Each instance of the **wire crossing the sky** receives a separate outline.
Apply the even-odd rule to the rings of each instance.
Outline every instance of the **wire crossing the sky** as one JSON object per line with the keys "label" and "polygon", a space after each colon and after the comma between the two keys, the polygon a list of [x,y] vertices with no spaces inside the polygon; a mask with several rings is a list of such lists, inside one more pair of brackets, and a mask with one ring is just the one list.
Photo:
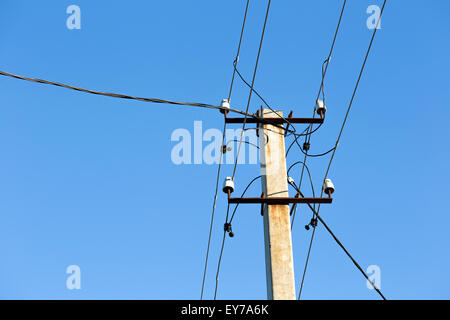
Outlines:
{"label": "wire crossing the sky", "polygon": [[[331,153],[324,180],[327,178],[338,146],[359,86],[385,7],[387,0],[383,4],[353,92],[334,147],[325,152],[318,154],[309,154],[309,147],[312,134],[320,128],[322,122],[313,130],[312,122],[301,134],[297,134],[294,126],[289,122],[289,118],[284,118],[274,110],[256,90],[254,86],[259,64],[265,32],[272,0],[268,0],[263,27],[251,83],[247,82],[237,68],[246,23],[250,0],[246,0],[245,10],[236,56],[233,62],[233,72],[228,97],[228,107],[196,102],[188,102],[133,96],[124,94],[98,91],[78,87],[62,83],[23,76],[6,72],[0,70],[0,75],[21,80],[60,87],[84,93],[122,99],[153,103],[221,110],[225,119],[228,112],[236,113],[244,116],[240,140],[231,140],[239,143],[232,175],[233,181],[235,176],[242,143],[252,144],[243,140],[244,132],[251,129],[260,130],[257,128],[246,128],[247,118],[255,118],[262,123],[271,123],[266,119],[260,119],[263,115],[248,113],[253,93],[257,95],[267,107],[287,123],[286,129],[283,125],[277,127],[284,129],[282,134],[287,137],[287,132],[294,135],[294,140],[286,152],[286,156],[295,143],[304,155],[304,161],[298,161],[287,170],[288,177],[291,168],[298,164],[302,164],[302,168],[299,187],[293,182],[292,184],[300,196],[304,197],[300,190],[302,183],[305,169],[306,167],[314,198],[315,193],[310,172],[306,163],[309,157],[321,157]],[[224,121],[220,159],[217,172],[207,247],[203,275],[200,299],[203,299],[214,221],[223,155],[226,151],[227,143],[225,143],[227,122]],[[236,74],[250,89],[245,111],[230,108],[229,106]],[[344,0],[335,33],[327,59],[322,64],[321,82],[316,101],[322,96],[325,102],[325,78],[340,28],[347,0]],[[356,261],[319,215],[320,202],[317,209],[308,203],[314,215],[325,227],[337,243],[344,251],[381,297],[386,300],[383,294],[374,284]],[[316,229],[317,223],[313,228],[300,288],[298,298],[300,299],[307,270]],[[214,299],[216,299],[218,290],[220,268],[225,244],[227,228],[225,228],[217,267]],[[230,201],[226,209],[225,226],[230,225],[240,204],[235,205],[230,221]],[[308,147],[303,150],[298,141],[299,136],[303,136]],[[262,176],[258,176],[251,181],[242,194],[241,199],[251,184]],[[297,206],[294,207],[291,226],[293,225]],[[321,199],[324,191],[322,187]],[[312,119],[316,115],[314,111]],[[324,121],[325,114],[322,115]]]}
{"label": "wire crossing the sky", "polygon": [[1,75],[31,82],[45,84],[60,87],[91,94],[124,99],[155,103],[176,105],[183,106],[187,106],[205,108],[223,110],[240,114],[246,116],[251,117],[255,117],[254,115],[243,112],[242,111],[230,108],[230,109],[219,106],[208,104],[203,103],[187,102],[183,102],[152,98],[137,97],[123,94],[104,92],[96,91],[56,82],[22,76],[6,72],[0,70],[0,75]]}
{"label": "wire crossing the sky", "polygon": [[[201,295],[200,300],[204,299],[203,298],[206,276],[207,269],[210,249],[211,240],[213,228],[217,197],[219,186],[221,168],[222,164],[223,152],[222,150],[220,157],[218,168],[216,181],[215,192],[213,200],[213,206],[211,216],[207,248],[202,284]],[[249,5],[250,0],[247,0],[243,21],[241,31],[240,38],[236,55],[235,62],[233,63],[234,67],[233,73],[230,85],[229,93],[228,98],[228,102],[232,101],[231,100],[232,91],[236,72],[236,64],[238,60],[240,52],[242,41],[246,23],[247,16]],[[222,146],[224,146],[225,140],[227,122],[225,120],[222,135]],[[223,253],[223,245],[221,250]],[[217,290],[216,288],[215,295],[216,295]]]}
{"label": "wire crossing the sky", "polygon": [[[257,56],[251,84],[251,86],[245,113],[248,114],[248,112],[251,101],[255,79],[258,68],[261,51],[265,33],[271,2],[271,0],[268,1],[268,2],[264,23],[263,30],[262,30],[260,42]],[[241,134],[240,142],[238,147],[236,159],[234,166],[232,177],[232,179],[234,179],[236,171],[238,160],[240,153],[242,142],[244,132],[247,119],[247,116],[245,116],[242,129]]]}
{"label": "wire crossing the sky", "polygon": [[[334,35],[328,56],[326,62],[325,68],[322,72],[321,81],[316,99],[316,102],[319,98],[321,92],[323,92],[324,83],[328,68],[334,49],[338,34],[339,34],[341,24],[346,5],[347,1],[348,0],[344,0],[341,10],[337,26]],[[302,167],[299,185],[300,189],[303,181],[304,171],[308,156],[310,156],[307,149],[305,153],[299,145],[300,151],[305,154]],[[316,129],[312,130],[312,124],[307,129],[305,140],[305,142],[310,143],[312,133],[313,133],[319,129],[321,125],[319,125]],[[292,227],[294,223],[295,219],[296,212],[297,206],[293,212],[292,223]],[[298,145],[296,137],[293,143],[295,143]],[[315,112],[313,112],[313,119],[315,116]],[[288,150],[292,147],[290,146]],[[324,155],[328,153],[322,154]]]}
{"label": "wire crossing the sky", "polygon": [[[359,86],[360,81],[363,73],[375,38],[382,15],[384,11],[387,0],[384,0],[376,26],[373,33],[365,56],[358,78],[348,107],[341,127],[334,148],[325,174],[324,181],[327,177],[336,152],[338,146],[350,111]],[[301,285],[298,297],[300,299],[303,287],[304,279],[306,273],[310,255],[311,248],[315,233],[315,227],[311,237],[311,242],[309,248]],[[319,219],[320,203],[317,210],[315,213]],[[385,297],[377,290],[377,291],[385,300]],[[360,271],[364,273],[360,267],[359,266]],[[323,195],[323,188],[321,193]]]}

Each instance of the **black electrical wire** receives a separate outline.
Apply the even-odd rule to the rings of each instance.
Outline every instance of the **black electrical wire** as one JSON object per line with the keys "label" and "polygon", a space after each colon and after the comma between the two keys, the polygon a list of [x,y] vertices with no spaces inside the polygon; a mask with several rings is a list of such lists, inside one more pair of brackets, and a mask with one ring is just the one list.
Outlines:
{"label": "black electrical wire", "polygon": [[[308,166],[301,161],[298,161],[296,162],[290,166],[287,172],[288,178],[291,169],[298,164],[303,164],[305,168],[307,171],[311,187],[313,197],[315,197],[315,191],[313,183],[311,174],[309,169]],[[297,188],[295,184],[295,182],[292,183],[294,183],[294,187]]]}
{"label": "black electrical wire", "polygon": [[[241,195],[241,199],[244,196],[248,189],[254,182],[262,177],[261,175],[252,180],[246,187]],[[231,223],[235,215],[236,211],[239,206],[239,203],[237,203],[234,209],[230,219],[229,223]]]}
{"label": "black electrical wire", "polygon": [[307,269],[308,268],[309,260],[313,243],[315,233],[316,229],[316,226],[314,226],[313,229],[310,239],[310,241],[306,259],[304,268],[302,276],[302,279],[299,291],[298,298],[296,299],[300,300],[303,288],[305,278]]}
{"label": "black electrical wire", "polygon": [[[323,94],[323,99],[325,99],[324,88],[324,83],[329,64],[335,45],[338,33],[339,33],[341,23],[343,15],[346,5],[347,0],[344,0],[341,10],[338,22],[336,29],[330,49],[329,54],[326,60],[325,70],[324,67],[325,61],[322,65],[322,73],[321,82],[316,99],[316,103],[320,96],[321,91]],[[314,227],[310,241],[309,247],[306,259],[304,270],[302,276],[302,280],[298,298],[300,300],[306,273],[310,256],[312,246],[315,233],[315,229]],[[299,187],[301,186],[303,180],[304,166],[301,172]],[[311,134],[307,134],[305,138],[305,142],[310,143],[311,138]],[[307,159],[307,151],[304,157],[304,165],[306,165]],[[307,133],[313,128],[311,124],[307,129]],[[315,132],[321,126],[319,125],[316,129],[311,132]],[[291,228],[293,228],[294,218],[291,224]],[[313,112],[313,119],[315,115],[315,112]],[[299,149],[303,152],[302,148]],[[290,147],[292,147],[292,143]],[[296,209],[294,213],[296,213]]]}
{"label": "black electrical wire", "polygon": [[[254,84],[258,67],[262,46],[263,41],[269,13],[270,9],[271,0],[269,0],[268,3],[265,18],[264,24],[261,36],[258,52],[254,70],[249,96],[245,113],[248,114],[248,112],[250,104],[253,91]],[[235,175],[239,156],[242,142],[241,144],[240,142],[238,149],[233,171],[232,178],[233,180]],[[244,130],[247,120],[247,116],[244,117],[244,118],[242,130]],[[241,132],[241,139],[242,141],[242,136],[244,131]]]}
{"label": "black electrical wire", "polygon": [[[324,180],[327,178],[332,162],[344,128],[349,113],[361,79],[368,57],[370,53],[373,42],[378,28],[379,23],[381,19],[387,0],[384,0],[382,8],[377,23],[376,27],[371,38],[370,43],[365,56],[364,61],[359,74],[348,108],[342,125],[329,163],[326,172]],[[309,259],[309,254],[308,254],[303,275],[304,279],[306,272]],[[314,213],[319,217],[318,212],[319,214],[320,208],[320,203],[317,210],[318,211]],[[302,285],[299,294],[299,300],[301,295],[303,284]],[[312,235],[311,242],[313,241],[314,237],[314,232]],[[377,290],[377,291],[384,299],[384,296]],[[365,273],[360,268],[359,268],[361,272]],[[322,195],[323,193],[323,187],[322,189]]]}
{"label": "black electrical wire", "polygon": [[346,113],[335,145],[325,176],[324,180],[326,179],[334,157],[336,151],[344,129],[350,111],[359,86],[360,81],[366,65],[367,60],[371,50],[373,43],[378,27],[382,14],[383,14],[386,3],[387,0],[384,1],[377,23],[376,28],[375,28],[368,48],[358,78]]}
{"label": "black electrical wire", "polygon": [[[210,247],[212,233],[215,213],[216,203],[219,185],[221,167],[224,150],[222,149],[218,167],[214,198],[210,224],[206,256],[205,261],[205,265],[203,275],[201,294],[200,300],[204,299],[203,298],[204,289],[206,277]],[[248,10],[249,4],[249,0],[247,0],[243,21],[241,30],[240,37],[236,55],[236,61],[238,59],[240,52],[245,27]],[[235,70],[233,73],[230,85],[228,100],[230,103],[234,81],[235,75]],[[226,130],[226,121],[224,121],[224,125],[222,135],[222,148],[223,148],[225,140]]]}
{"label": "black electrical wire", "polygon": [[266,128],[262,127],[260,128],[247,128],[243,130],[245,131],[256,130],[259,134],[259,129],[263,129],[263,131],[266,139],[265,143],[267,144],[269,142],[269,138],[268,134],[264,132],[264,130],[270,131],[275,133],[280,134],[280,133],[274,130],[269,129],[271,128]]}
{"label": "black electrical wire", "polygon": [[326,155],[333,151],[336,148],[334,147],[327,151],[320,154],[309,154],[303,150],[303,149],[299,144],[297,139],[294,141],[297,145],[302,153],[307,157],[321,157]]}
{"label": "black electrical wire", "polygon": [[[367,275],[363,270],[359,264],[353,257],[333,232],[316,210],[308,203],[307,205],[313,213],[316,218],[321,222],[336,242],[343,250],[357,268],[363,275],[381,297],[385,300],[386,300],[386,298],[370,279]],[[301,196],[301,197],[305,197],[304,196],[298,188],[297,191]],[[310,248],[312,244],[312,242],[311,241]],[[317,227],[314,227],[314,231],[315,229]],[[299,297],[300,299],[300,295],[299,293]]]}
{"label": "black electrical wire", "polygon": [[[305,163],[301,161],[298,161],[293,164],[290,167],[287,172],[288,177],[289,177],[289,173],[292,168],[296,165],[300,163],[303,164],[302,173],[303,175],[303,170],[306,168],[308,174],[312,192],[313,197],[315,198],[315,191],[310,171],[308,167]],[[297,204],[293,204],[294,207],[292,215],[291,224],[291,229],[292,231],[294,220],[295,222],[295,218],[298,206]],[[294,185],[290,184],[297,190],[298,189],[299,189],[296,185],[294,181],[293,184]],[[314,203],[314,207],[315,209],[315,205]]]}
{"label": "black electrical wire", "polygon": [[[219,186],[221,168],[223,155],[222,149],[220,157],[217,174],[215,190],[215,194],[213,200],[213,206],[211,216],[211,220],[210,225],[209,232],[205,262],[203,274],[202,285],[200,300],[203,300],[204,289],[205,285],[206,275],[208,263],[210,249],[211,239],[214,221],[215,212],[217,197]],[[224,126],[222,134],[222,144],[223,146],[225,140],[226,126],[226,122],[224,122]]]}
{"label": "black electrical wire", "polygon": [[383,300],[387,300],[385,296],[382,293],[370,279],[358,263],[352,256],[341,242],[335,235],[322,218],[318,214],[315,210],[314,212],[315,215],[324,226],[337,243],[351,260],[353,263],[366,279],[383,299]]}
{"label": "black electrical wire", "polygon": [[[291,149],[294,144],[298,144],[297,145],[302,153],[306,156],[304,157],[321,157],[326,155],[333,151],[336,148],[334,147],[327,151],[323,153],[319,154],[309,154],[303,150],[303,148],[299,145],[298,140],[298,138],[302,135],[296,135],[293,142],[290,144],[286,152],[286,158],[289,153]],[[305,160],[306,162],[306,159]]]}
{"label": "black electrical wire", "polygon": [[[322,100],[325,106],[325,85],[323,81],[321,87],[322,96]],[[326,63],[327,67],[329,63],[329,60],[328,59],[324,61],[322,65],[322,80],[324,77],[324,73],[325,75],[324,67]]]}
{"label": "black electrical wire", "polygon": [[[56,82],[39,79],[31,78],[9,73],[0,70],[0,75],[37,83],[52,85],[69,89],[82,92],[91,94],[111,97],[146,102],[156,103],[177,105],[182,106],[188,106],[205,108],[231,112],[245,116],[246,118],[251,117],[249,118],[259,119],[262,123],[273,124],[267,119],[261,119],[254,114],[231,108],[202,103],[181,102],[175,101],[152,98],[137,97],[121,94],[115,93],[101,92],[88,89],[81,88],[69,85]],[[296,132],[292,130],[287,130],[282,126],[274,124],[274,126],[278,127],[290,133]]]}
{"label": "black electrical wire", "polygon": [[[218,262],[216,276],[215,291],[214,296],[214,300],[216,300],[218,287],[219,281],[219,275],[221,263],[223,255],[223,253],[226,237],[226,230],[224,230],[222,242],[221,249]],[[227,210],[225,222],[228,223],[228,218],[229,214],[230,204],[227,205]]]}
{"label": "black electrical wire", "polygon": [[182,106],[186,106],[206,108],[227,111],[243,115],[249,117],[256,118],[256,116],[252,114],[238,110],[230,108],[208,104],[203,103],[185,102],[174,101],[154,98],[150,98],[138,97],[121,94],[96,91],[88,89],[81,88],[69,85],[51,81],[27,77],[9,73],[8,72],[0,71],[0,75],[14,78],[27,81],[44,84],[57,86],[77,91],[91,94],[111,97],[146,102],[177,105]]}
{"label": "black electrical wire", "polygon": [[[268,104],[266,100],[258,93],[256,89],[249,84],[241,74],[237,68],[235,63],[234,62],[234,67],[236,72],[241,80],[246,84],[246,86],[250,88],[265,105],[276,115],[285,121],[289,125],[287,126],[292,126],[293,130],[293,132],[290,132],[289,135],[291,134],[295,134],[296,130],[294,126],[291,125],[293,124],[289,122],[289,120],[282,116]],[[287,130],[286,133],[288,132]]]}
{"label": "black electrical wire", "polygon": [[[323,123],[320,123],[315,129],[310,132],[307,132],[309,128],[308,126],[302,133],[298,134],[293,134],[295,138],[296,139],[300,138],[298,137],[306,136],[310,135],[314,133],[321,127]],[[293,141],[289,146],[286,152],[285,157],[287,157],[288,156],[290,151],[292,147],[295,143],[295,141]]]}
{"label": "black electrical wire", "polygon": [[243,36],[245,28],[247,16],[249,5],[250,0],[247,0],[244,16],[241,31],[240,38],[237,50],[236,58],[235,59],[235,63],[233,63],[234,67],[233,69],[233,73],[231,82],[230,87],[228,98],[228,102],[232,101],[231,100],[232,91],[233,87],[236,70],[236,65],[239,59],[240,51],[243,38]]}
{"label": "black electrical wire", "polygon": [[[340,28],[342,20],[346,5],[347,0],[344,0],[340,13],[339,19],[336,28],[328,56],[326,60],[326,64],[325,69],[323,68],[325,61],[322,65],[322,74],[321,81],[315,103],[319,98],[322,91],[324,96],[324,83],[328,68],[334,49],[337,38]],[[314,130],[312,130],[313,125],[311,124],[307,129],[307,133],[305,138],[305,142],[310,143],[311,134],[319,129],[322,126],[320,125]],[[299,186],[301,187],[302,182],[303,178],[304,168],[302,168]],[[305,155],[304,160],[305,165],[307,161],[307,155]],[[315,116],[315,112],[313,112],[313,119]],[[308,134],[309,130],[311,132]]]}
{"label": "black electrical wire", "polygon": [[[340,28],[342,20],[343,14],[345,10],[347,0],[344,0],[343,3],[341,10],[340,15],[336,29],[330,49],[329,54],[327,58],[322,66],[322,77],[321,82],[316,99],[316,103],[320,96],[320,93],[323,92],[325,78],[332,55]],[[326,65],[324,70],[323,68],[324,63],[325,64],[326,61]],[[315,115],[315,111],[313,114],[313,119]],[[312,128],[312,125],[309,126]]]}
{"label": "black electrical wire", "polygon": [[[244,143],[252,146],[258,149],[260,149],[260,147],[259,146],[248,141],[244,141],[246,140],[242,141]],[[231,139],[233,140],[229,140],[225,145],[225,146],[229,146],[227,145],[231,142],[241,142],[240,140],[236,139]]]}

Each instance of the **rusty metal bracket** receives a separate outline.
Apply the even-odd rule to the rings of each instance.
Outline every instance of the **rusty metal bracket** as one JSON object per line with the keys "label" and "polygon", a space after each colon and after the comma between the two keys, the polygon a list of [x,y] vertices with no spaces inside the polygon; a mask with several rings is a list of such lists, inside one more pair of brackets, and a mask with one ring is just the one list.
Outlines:
{"label": "rusty metal bracket", "polygon": [[328,198],[319,198],[301,197],[297,196],[293,198],[285,197],[265,197],[263,193],[262,197],[234,198],[232,198],[229,194],[228,199],[228,204],[258,204],[277,205],[300,204],[331,204],[333,199],[329,196]]}
{"label": "rusty metal bracket", "polygon": [[289,123],[288,121],[285,129],[285,136],[287,135],[289,128],[289,127],[291,123],[290,121],[293,117],[293,111],[291,110],[288,116]]}
{"label": "rusty metal bracket", "polygon": [[[264,216],[264,205],[265,204],[261,203],[261,216]],[[261,198],[265,198],[265,194],[264,191],[261,195]]]}
{"label": "rusty metal bracket", "polygon": [[[297,205],[298,204],[294,203],[291,208],[290,212],[290,216],[292,216],[294,210]],[[300,193],[297,192],[296,196],[294,197],[296,198],[300,198]]]}
{"label": "rusty metal bracket", "polygon": [[284,124],[288,123],[293,124],[322,124],[325,120],[322,118],[292,118],[288,119],[280,118],[265,118],[257,117],[239,118],[235,118],[227,117],[225,120],[226,123],[235,124],[240,123],[244,123],[244,121],[247,123],[270,124]]}

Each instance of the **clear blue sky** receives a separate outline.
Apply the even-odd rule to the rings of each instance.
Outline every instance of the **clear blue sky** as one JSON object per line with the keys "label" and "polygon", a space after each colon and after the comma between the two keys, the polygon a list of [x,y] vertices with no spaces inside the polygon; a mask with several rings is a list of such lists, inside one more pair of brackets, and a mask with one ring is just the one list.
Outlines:
{"label": "clear blue sky", "polygon": [[[0,77],[0,299],[199,299],[217,165],[174,165],[170,160],[172,131],[180,127],[192,131],[194,121],[201,120],[204,128],[222,128],[223,120],[218,111],[142,103],[97,96]],[[450,299],[448,186],[449,182],[449,64],[450,1],[389,1],[330,174],[336,187],[335,202],[320,213],[363,267],[379,265],[382,272],[382,291],[390,299]],[[98,90],[122,92],[134,95],[218,104],[227,95],[245,1],[43,1],[3,0],[0,4],[0,70],[67,83]],[[320,81],[321,62],[327,57],[342,1],[273,1],[255,86],[272,105],[300,116],[310,116]],[[349,1],[326,81],[327,123],[312,139],[312,152],[322,152],[334,144],[372,33],[366,26],[366,7],[383,1]],[[219,299],[266,299],[262,219],[257,206],[242,206],[233,224],[236,237],[226,242],[218,294]],[[303,294],[304,299],[379,299],[375,292],[367,289],[363,278],[322,226],[317,232]],[[252,1],[239,66],[245,77],[251,78],[266,6],[266,1]],[[297,289],[303,268],[310,233],[303,229],[311,214],[301,206],[294,225],[293,240]],[[212,299],[216,266],[225,213],[225,196],[219,193],[205,297]],[[82,30],[66,29],[66,8],[73,3],[82,7]],[[259,165],[240,165],[236,177],[237,193],[259,172]],[[66,290],[66,267],[80,265],[82,290]],[[319,159],[309,162],[316,188],[320,188],[328,159]],[[249,91],[237,80],[232,106],[244,110]],[[296,150],[288,159],[289,164],[302,158]],[[248,193],[260,195],[259,182]],[[258,109],[260,101],[253,99],[251,111]],[[232,165],[225,165],[224,174],[231,175]]]}

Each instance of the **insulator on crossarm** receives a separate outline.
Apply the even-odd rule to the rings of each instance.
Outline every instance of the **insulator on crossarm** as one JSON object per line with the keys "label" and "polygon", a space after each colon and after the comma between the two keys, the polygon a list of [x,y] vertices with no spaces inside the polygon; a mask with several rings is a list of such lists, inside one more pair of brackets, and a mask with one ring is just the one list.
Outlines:
{"label": "insulator on crossarm", "polygon": [[324,117],[327,110],[327,109],[323,101],[319,99],[316,103],[315,112],[322,118]]}
{"label": "insulator on crossarm", "polygon": [[226,177],[223,186],[223,192],[227,194],[230,193],[230,194],[234,192],[234,182],[232,178],[233,177]]}
{"label": "insulator on crossarm", "polygon": [[331,196],[332,193],[334,193],[335,189],[333,182],[330,179],[326,178],[323,185],[323,189],[324,193],[330,196]]}
{"label": "insulator on crossarm", "polygon": [[288,176],[287,180],[288,184],[289,184],[293,186],[295,186],[295,182],[293,178]]}
{"label": "insulator on crossarm", "polygon": [[228,99],[222,99],[221,106],[222,108],[220,110],[221,113],[225,113],[225,111],[227,111],[227,113],[230,108],[230,103]]}

